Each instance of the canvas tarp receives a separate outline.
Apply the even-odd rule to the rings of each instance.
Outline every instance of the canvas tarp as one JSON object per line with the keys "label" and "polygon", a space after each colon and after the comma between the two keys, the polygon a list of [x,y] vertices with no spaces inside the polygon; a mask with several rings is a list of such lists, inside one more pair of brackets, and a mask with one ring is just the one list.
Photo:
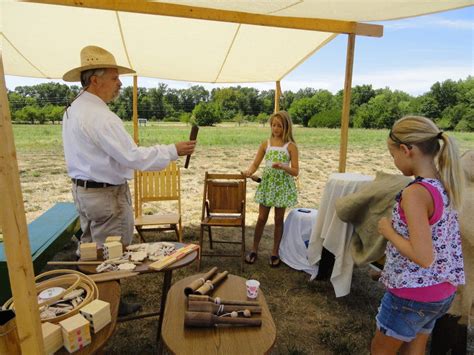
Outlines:
{"label": "canvas tarp", "polygon": [[[336,36],[334,33],[271,27],[118,11],[0,0],[0,48],[3,54],[5,74],[10,75],[58,79],[68,70],[79,65],[79,52],[85,45],[97,45],[105,48],[114,54],[119,64],[133,68],[139,76],[175,80],[218,83],[279,81],[284,78],[288,73]],[[170,3],[277,16],[348,20],[357,22],[386,20],[412,16],[472,5],[472,0],[439,1],[415,0],[397,0],[333,1],[323,0],[288,1],[236,1],[224,0],[220,1],[166,1]]]}

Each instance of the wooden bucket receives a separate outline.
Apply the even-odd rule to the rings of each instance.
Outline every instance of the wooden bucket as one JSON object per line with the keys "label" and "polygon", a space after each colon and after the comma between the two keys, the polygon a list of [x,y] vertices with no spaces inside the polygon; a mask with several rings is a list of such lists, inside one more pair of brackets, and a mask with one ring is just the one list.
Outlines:
{"label": "wooden bucket", "polygon": [[0,310],[0,354],[7,354],[12,355],[21,354],[20,342],[17,330],[15,318],[15,314],[13,310]]}

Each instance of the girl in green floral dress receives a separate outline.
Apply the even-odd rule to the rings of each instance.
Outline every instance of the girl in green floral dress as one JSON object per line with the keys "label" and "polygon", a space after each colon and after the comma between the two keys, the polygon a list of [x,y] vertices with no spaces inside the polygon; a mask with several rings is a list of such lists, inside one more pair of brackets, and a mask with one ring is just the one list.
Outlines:
{"label": "girl in green floral dress", "polygon": [[263,159],[265,159],[265,165],[261,182],[256,191],[255,200],[259,205],[259,214],[255,230],[253,246],[251,250],[246,255],[245,261],[250,264],[254,263],[257,257],[258,248],[271,207],[274,207],[275,220],[274,239],[272,254],[269,261],[271,267],[275,267],[279,265],[280,261],[278,253],[280,242],[282,237],[285,209],[295,205],[297,201],[297,192],[294,179],[299,174],[298,157],[298,152],[297,147],[292,135],[292,122],[289,114],[285,111],[278,111],[270,117],[271,134],[271,138],[261,143],[256,156],[253,162],[247,170],[243,172],[245,176],[249,177],[255,173]]}

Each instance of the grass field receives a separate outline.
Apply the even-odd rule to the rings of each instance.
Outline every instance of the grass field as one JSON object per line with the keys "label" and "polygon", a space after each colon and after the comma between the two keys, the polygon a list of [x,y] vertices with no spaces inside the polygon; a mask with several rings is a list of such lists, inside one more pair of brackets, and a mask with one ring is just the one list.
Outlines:
{"label": "grass field", "polygon": [[[262,125],[250,124],[243,125],[239,127],[232,123],[227,123],[213,127],[201,127],[198,138],[199,146],[206,147],[257,147],[258,143],[267,138],[269,133],[268,126],[262,127]],[[61,125],[14,125],[15,143],[19,153],[34,152],[62,152]],[[180,123],[149,123],[146,127],[139,127],[140,143],[145,146],[159,143],[166,144],[188,139],[190,127]],[[295,139],[302,149],[306,147],[317,148],[327,148],[334,149],[339,147],[340,135],[340,129],[325,129],[305,128],[296,126],[294,130]],[[382,130],[350,129],[349,134],[349,149],[378,148],[383,147],[388,131]],[[474,146],[474,134],[461,132],[450,132],[458,141],[462,149]],[[132,134],[133,128],[131,122],[126,122],[126,128]]]}
{"label": "grass field", "polygon": [[[277,269],[270,268],[267,264],[273,238],[272,212],[263,235],[257,263],[246,267],[244,273],[240,273],[240,262],[233,258],[204,258],[202,270],[208,270],[211,266],[219,265],[219,269],[248,278],[256,278],[260,281],[277,327],[277,341],[272,354],[367,354],[369,344],[375,328],[374,319],[383,288],[367,276],[367,267],[355,268],[350,296],[335,299],[332,285],[326,281],[309,281],[309,275],[292,269],[284,265]],[[198,241],[204,171],[235,173],[246,168],[252,161],[260,142],[268,137],[270,128],[254,125],[238,127],[232,124],[204,127],[199,131],[198,146],[188,169],[182,169],[183,217],[186,243]],[[25,208],[29,222],[57,202],[72,200],[62,149],[61,125],[15,125],[14,130]],[[294,133],[300,152],[299,207],[318,208],[322,192],[329,175],[338,169],[340,130],[302,128],[297,126]],[[397,173],[385,146],[387,130],[351,130],[349,134],[349,147],[347,171],[373,175],[380,170],[392,173]],[[134,353],[147,354],[156,349],[156,318],[119,324],[116,333],[105,350],[109,353]],[[150,274],[122,281],[123,296],[129,301],[142,303],[146,312],[158,309],[162,279],[162,274]],[[187,139],[190,127],[182,124],[150,124],[146,127],[140,127],[141,145],[173,142]],[[247,245],[251,245],[258,207],[253,200],[256,185],[250,181],[247,188]],[[474,149],[474,133],[454,133],[460,144],[461,150]],[[195,267],[191,266],[177,271],[173,274],[174,281],[196,273]],[[73,244],[55,257],[64,260],[73,258]],[[157,211],[158,207],[150,207],[149,212]],[[127,123],[127,129],[131,132],[131,124]],[[238,230],[232,237],[238,238]],[[154,237],[149,240],[160,240]]]}

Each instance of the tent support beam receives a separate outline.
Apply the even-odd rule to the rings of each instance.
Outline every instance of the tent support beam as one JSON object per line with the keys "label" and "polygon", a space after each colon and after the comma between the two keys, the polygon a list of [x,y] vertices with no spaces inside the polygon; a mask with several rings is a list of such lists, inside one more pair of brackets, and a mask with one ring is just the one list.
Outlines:
{"label": "tent support beam", "polygon": [[132,108],[133,111],[132,116],[133,124],[134,140],[136,144],[139,144],[138,120],[138,82],[137,75],[133,75],[133,96],[132,101],[133,99]]}
{"label": "tent support beam", "polygon": [[281,90],[280,81],[276,81],[275,94],[274,112],[276,112],[280,110],[280,104]]}
{"label": "tent support beam", "polygon": [[343,104],[341,120],[341,137],[340,144],[339,167],[339,172],[341,173],[345,172],[346,168],[347,151],[348,143],[349,115],[350,117],[351,90],[352,84],[353,64],[354,60],[355,38],[355,34],[350,34],[352,35],[348,35],[347,52],[346,60],[345,79],[344,87]]}
{"label": "tent support beam", "polygon": [[7,95],[2,56],[0,51],[0,179],[0,194],[2,198],[2,205],[0,209],[0,225],[2,225],[4,237],[4,246],[10,282],[15,306],[16,321],[22,354],[44,354],[43,342],[33,268],[26,220],[15,146],[8,99]]}
{"label": "tent support beam", "polygon": [[[132,121],[133,119],[133,124],[134,140],[137,145],[139,144],[138,120],[138,80],[137,75],[133,75],[133,105],[132,103],[133,110]],[[134,196],[135,218],[139,217],[138,216],[138,175],[136,170],[134,170]]]}
{"label": "tent support beam", "polygon": [[25,2],[31,2],[58,5],[74,6],[76,7],[128,12],[187,18],[244,24],[273,27],[308,30],[334,33],[353,34],[374,37],[383,37],[383,26],[379,25],[360,23],[349,21],[326,19],[319,19],[266,15],[190,6],[159,2],[150,2],[142,0],[128,1],[130,0],[25,0]]}

